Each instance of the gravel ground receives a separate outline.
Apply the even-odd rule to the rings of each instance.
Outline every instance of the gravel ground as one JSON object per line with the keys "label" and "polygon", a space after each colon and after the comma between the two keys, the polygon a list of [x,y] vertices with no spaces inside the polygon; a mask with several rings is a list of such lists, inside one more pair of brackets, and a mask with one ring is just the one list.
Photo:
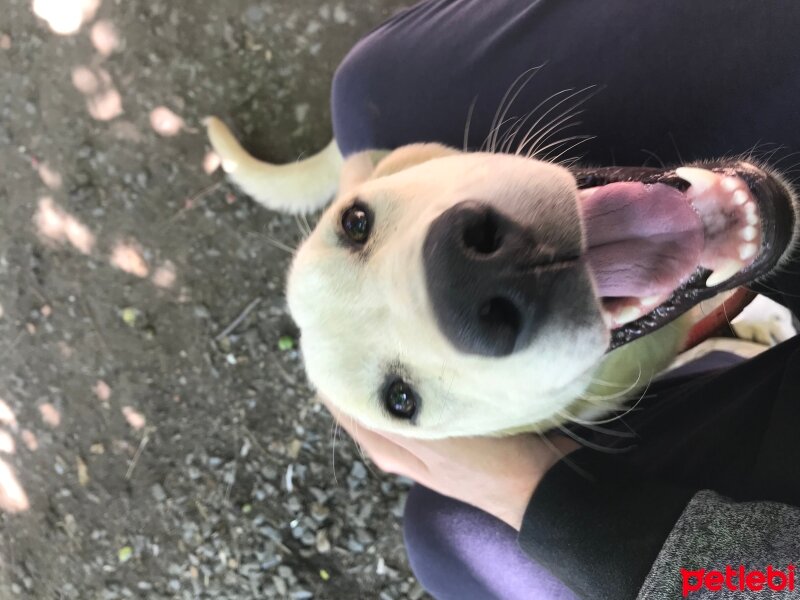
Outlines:
{"label": "gravel ground", "polygon": [[282,295],[288,252],[302,236],[295,219],[270,213],[233,190],[214,169],[199,123],[204,114],[218,114],[236,127],[250,149],[264,158],[281,162],[321,148],[331,135],[327,97],[333,68],[357,38],[406,2],[395,0],[324,2],[309,0],[4,0],[0,22],[0,509],[0,598],[48,599],[187,598],[424,598],[424,593],[407,570],[399,525],[408,482],[373,473],[348,439],[334,440],[332,420],[312,397],[293,346],[294,331]]}

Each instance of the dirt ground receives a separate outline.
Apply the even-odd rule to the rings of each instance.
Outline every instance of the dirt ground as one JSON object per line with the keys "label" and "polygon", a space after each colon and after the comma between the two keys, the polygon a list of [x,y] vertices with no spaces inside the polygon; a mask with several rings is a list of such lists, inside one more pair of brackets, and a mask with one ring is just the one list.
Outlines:
{"label": "dirt ground", "polygon": [[302,371],[282,293],[289,249],[302,237],[296,220],[266,211],[228,186],[210,158],[199,120],[209,113],[227,118],[257,155],[282,162],[321,148],[330,138],[328,95],[332,71],[357,38],[406,2],[398,0],[226,0],[3,0],[0,25],[0,598],[48,599],[185,598],[423,598],[405,562],[399,523],[408,483],[371,472],[349,440],[334,442],[332,420],[314,401]]}

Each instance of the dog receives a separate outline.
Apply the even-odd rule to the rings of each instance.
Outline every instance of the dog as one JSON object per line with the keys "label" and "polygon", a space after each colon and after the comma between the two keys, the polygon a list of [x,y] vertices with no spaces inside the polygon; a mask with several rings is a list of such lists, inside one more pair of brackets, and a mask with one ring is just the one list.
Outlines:
{"label": "dog", "polygon": [[209,139],[231,181],[261,204],[273,210],[295,213],[314,212],[332,201],[293,258],[287,285],[288,308],[301,333],[301,348],[308,377],[316,390],[337,408],[370,428],[423,439],[545,431],[569,421],[586,422],[618,407],[665,369],[680,351],[693,322],[692,309],[704,301],[764,277],[781,265],[798,239],[797,197],[778,172],[741,158],[670,168],[570,168],[520,155],[463,151],[433,143],[408,145],[391,151],[377,149],[342,158],[335,140],[315,156],[281,167],[259,161],[245,151],[222,121],[212,117],[205,120]]}

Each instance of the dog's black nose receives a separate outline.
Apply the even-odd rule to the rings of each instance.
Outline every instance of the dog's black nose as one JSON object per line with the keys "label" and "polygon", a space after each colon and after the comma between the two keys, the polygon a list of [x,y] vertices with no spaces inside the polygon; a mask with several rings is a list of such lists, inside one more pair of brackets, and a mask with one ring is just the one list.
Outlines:
{"label": "dog's black nose", "polygon": [[490,205],[473,201],[462,201],[444,212],[432,222],[424,242],[423,259],[428,293],[439,328],[455,347],[465,353],[497,357],[508,355],[527,346],[535,334],[537,324],[547,315],[551,300],[549,291],[554,279],[563,268],[556,252],[538,242],[532,226],[519,224]]}

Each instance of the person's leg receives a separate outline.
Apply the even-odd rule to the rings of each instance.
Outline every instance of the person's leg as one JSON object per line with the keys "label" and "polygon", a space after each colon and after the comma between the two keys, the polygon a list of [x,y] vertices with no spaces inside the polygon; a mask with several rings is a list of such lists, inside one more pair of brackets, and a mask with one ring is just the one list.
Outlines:
{"label": "person's leg", "polygon": [[[560,158],[583,155],[589,164],[637,166],[649,161],[682,162],[748,152],[761,143],[783,155],[800,149],[800,119],[794,118],[800,93],[800,46],[796,42],[796,25],[800,20],[800,3],[790,0],[771,2],[769,6],[747,0],[672,1],[655,3],[620,0],[425,0],[391,19],[357,44],[340,66],[333,83],[333,119],[336,138],[345,155],[364,149],[392,149],[411,142],[434,141],[461,148],[470,107],[475,102],[467,146],[476,150],[490,132],[495,113],[512,81],[533,67],[543,66],[520,93],[505,119],[521,116],[555,93],[524,127],[543,117],[536,129],[541,130],[576,103],[594,93],[581,107],[580,125],[552,134],[545,144],[579,134],[596,136]],[[580,88],[598,86],[567,100],[563,90]]]}
{"label": "person's leg", "polygon": [[418,484],[409,493],[404,516],[404,535],[411,567],[421,584],[438,600],[575,600],[574,594],[546,570],[529,559],[517,545],[516,532],[506,524],[475,508],[436,493]]}
{"label": "person's leg", "polygon": [[[341,65],[334,80],[332,104],[335,136],[345,156],[364,149],[392,149],[413,142],[433,141],[461,147],[470,107],[475,103],[466,147],[477,150],[491,131],[493,118],[509,86],[530,68],[544,65],[521,91],[507,117],[521,116],[545,101],[528,123],[543,135],[543,145],[578,133],[597,136],[563,158],[583,155],[585,162],[600,165],[643,165],[653,153],[670,162],[686,162],[743,153],[764,142],[787,156],[800,148],[800,124],[795,105],[800,94],[800,47],[796,43],[795,23],[800,22],[800,2],[776,2],[769,10],[746,0],[673,1],[659,4],[584,0],[426,0],[389,21],[359,43]],[[529,588],[549,576],[520,553],[516,559],[488,560],[491,540],[505,539],[502,548],[517,548],[513,532],[483,521],[492,517],[456,504],[440,512],[435,497],[418,490],[410,496],[405,532],[412,564],[420,580],[440,598],[515,597],[486,587],[490,583],[515,582],[511,589],[535,599]],[[746,416],[760,396],[778,393],[772,388],[753,389],[743,383],[763,377],[750,369],[785,368],[769,362],[787,352],[785,347],[739,368],[729,387],[709,386],[705,379],[675,398],[649,392],[637,410],[626,417],[626,425],[653,438],[651,451],[642,453],[657,471],[735,492],[689,452],[688,438],[702,438],[697,447],[711,448],[753,437]],[[555,107],[567,94],[551,95],[592,85],[599,86],[596,94],[583,105],[582,126],[559,132],[546,127],[589,93],[584,91]],[[784,301],[800,313],[800,279],[796,262],[781,271],[781,280],[769,284],[786,292]],[[657,426],[671,405],[674,418],[690,414],[677,445],[673,429]],[[797,423],[791,402],[783,402],[785,417],[774,421],[789,427]],[[688,426],[700,422],[719,425],[720,436],[705,428]],[[459,549],[474,548],[467,563]],[[474,593],[455,586],[466,579]],[[495,531],[487,538],[472,534]],[[721,437],[739,426],[736,435]],[[673,447],[687,448],[684,456]]]}

